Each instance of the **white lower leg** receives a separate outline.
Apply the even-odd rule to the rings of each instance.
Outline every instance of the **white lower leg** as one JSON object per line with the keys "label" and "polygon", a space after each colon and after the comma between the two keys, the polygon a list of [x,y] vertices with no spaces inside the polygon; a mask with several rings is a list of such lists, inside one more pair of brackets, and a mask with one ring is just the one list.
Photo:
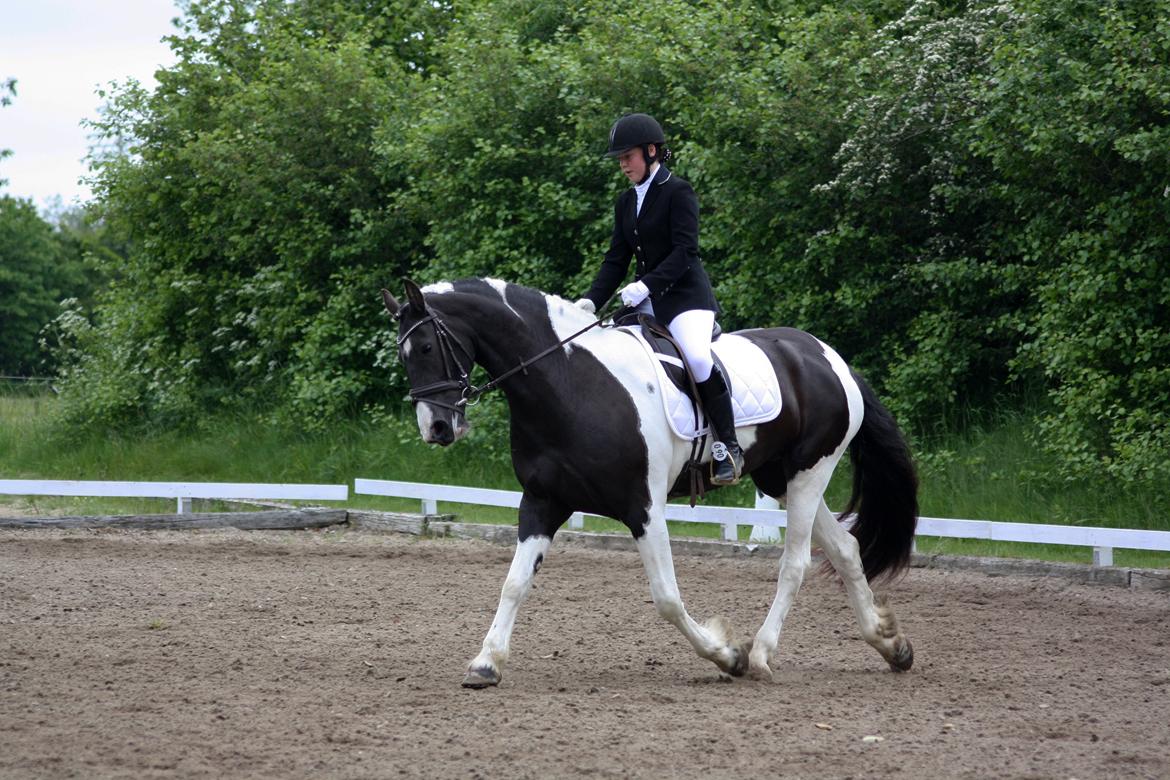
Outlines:
{"label": "white lower leg", "polygon": [[780,563],[776,596],[765,620],[755,638],[750,656],[750,669],[754,675],[767,678],[771,675],[769,661],[778,644],[784,620],[793,603],[811,560],[811,538],[816,509],[832,471],[831,465],[799,474],[790,481],[787,492],[788,520],[783,554]]}
{"label": "white lower leg", "polygon": [[508,658],[510,639],[518,611],[531,589],[532,581],[540,562],[551,545],[549,537],[535,536],[518,543],[510,569],[502,589],[500,601],[491,627],[483,642],[481,652],[469,663],[469,671],[480,670],[489,671],[498,678],[502,669]]}
{"label": "white lower leg", "polygon": [[764,623],[756,634],[749,661],[752,672],[766,677],[770,675],[769,659],[777,647],[784,620],[793,603],[811,559],[809,534],[793,534],[793,511],[790,504],[788,515],[789,520],[785,538],[784,552],[781,559],[776,595]]}
{"label": "white lower leg", "polygon": [[858,621],[863,638],[889,662],[896,666],[907,662],[905,655],[909,650],[909,644],[901,634],[892,610],[884,600],[876,600],[865,576],[856,538],[840,525],[822,500],[816,514],[814,529],[814,537],[843,581],[849,601]]}
{"label": "white lower leg", "polygon": [[863,637],[873,645],[872,638],[877,636],[879,620],[872,592],[866,580],[856,538],[839,524],[822,500],[817,511],[814,529],[814,539],[822,547],[826,556],[842,580],[851,606],[859,623]]}
{"label": "white lower leg", "polygon": [[731,632],[725,621],[716,617],[704,625],[698,624],[686,611],[677,584],[665,521],[660,510],[657,517],[647,525],[645,534],[636,541],[649,581],[651,593],[658,614],[679,629],[691,644],[699,656],[712,661],[725,671],[741,675],[743,663],[739,649],[731,645]]}

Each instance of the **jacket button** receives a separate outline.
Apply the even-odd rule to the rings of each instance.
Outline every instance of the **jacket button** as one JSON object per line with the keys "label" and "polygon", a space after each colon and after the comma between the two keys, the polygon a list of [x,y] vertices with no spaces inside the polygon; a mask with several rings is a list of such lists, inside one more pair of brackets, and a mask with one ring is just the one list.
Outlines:
{"label": "jacket button", "polygon": [[636,247],[636,251],[640,253],[642,252],[642,248],[640,245]]}
{"label": "jacket button", "polygon": [[635,227],[634,232],[633,230],[635,236],[639,235],[639,233],[637,229]]}

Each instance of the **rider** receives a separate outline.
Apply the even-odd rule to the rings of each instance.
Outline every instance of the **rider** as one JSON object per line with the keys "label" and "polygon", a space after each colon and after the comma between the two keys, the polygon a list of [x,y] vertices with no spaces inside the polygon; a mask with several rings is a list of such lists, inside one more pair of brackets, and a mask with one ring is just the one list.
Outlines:
{"label": "rider", "polygon": [[604,306],[625,278],[632,257],[636,260],[634,281],[620,290],[621,302],[664,322],[682,350],[694,377],[714,435],[711,483],[719,485],[736,484],[743,470],[743,455],[737,440],[728,384],[711,354],[711,338],[718,305],[708,276],[700,260],[698,246],[699,219],[697,198],[691,185],[661,164],[670,159],[661,125],[649,115],[636,113],[620,117],[611,128],[606,156],[618,158],[620,168],[634,186],[617,197],[612,241],[590,290],[576,305],[592,313]]}

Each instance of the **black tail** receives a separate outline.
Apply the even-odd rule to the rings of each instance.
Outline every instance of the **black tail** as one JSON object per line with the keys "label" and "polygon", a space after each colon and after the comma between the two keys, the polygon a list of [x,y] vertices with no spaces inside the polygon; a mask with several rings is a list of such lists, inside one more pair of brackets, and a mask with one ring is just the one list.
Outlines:
{"label": "black tail", "polygon": [[909,448],[894,419],[863,380],[854,375],[863,396],[864,415],[861,427],[850,445],[850,457],[853,469],[852,495],[841,516],[857,512],[851,531],[858,541],[865,574],[870,581],[881,576],[892,578],[909,565],[918,514],[917,495],[918,481]]}

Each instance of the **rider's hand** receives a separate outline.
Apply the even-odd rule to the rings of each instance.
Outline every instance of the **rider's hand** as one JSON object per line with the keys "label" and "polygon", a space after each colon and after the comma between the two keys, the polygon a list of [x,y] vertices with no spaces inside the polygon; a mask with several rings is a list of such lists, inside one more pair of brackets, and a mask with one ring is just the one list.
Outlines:
{"label": "rider's hand", "polygon": [[594,302],[588,298],[581,298],[575,302],[575,306],[585,311],[590,314],[595,314],[596,308]]}
{"label": "rider's hand", "polygon": [[636,307],[649,296],[650,292],[648,287],[642,281],[635,281],[621,290],[620,295],[623,304],[630,307]]}

